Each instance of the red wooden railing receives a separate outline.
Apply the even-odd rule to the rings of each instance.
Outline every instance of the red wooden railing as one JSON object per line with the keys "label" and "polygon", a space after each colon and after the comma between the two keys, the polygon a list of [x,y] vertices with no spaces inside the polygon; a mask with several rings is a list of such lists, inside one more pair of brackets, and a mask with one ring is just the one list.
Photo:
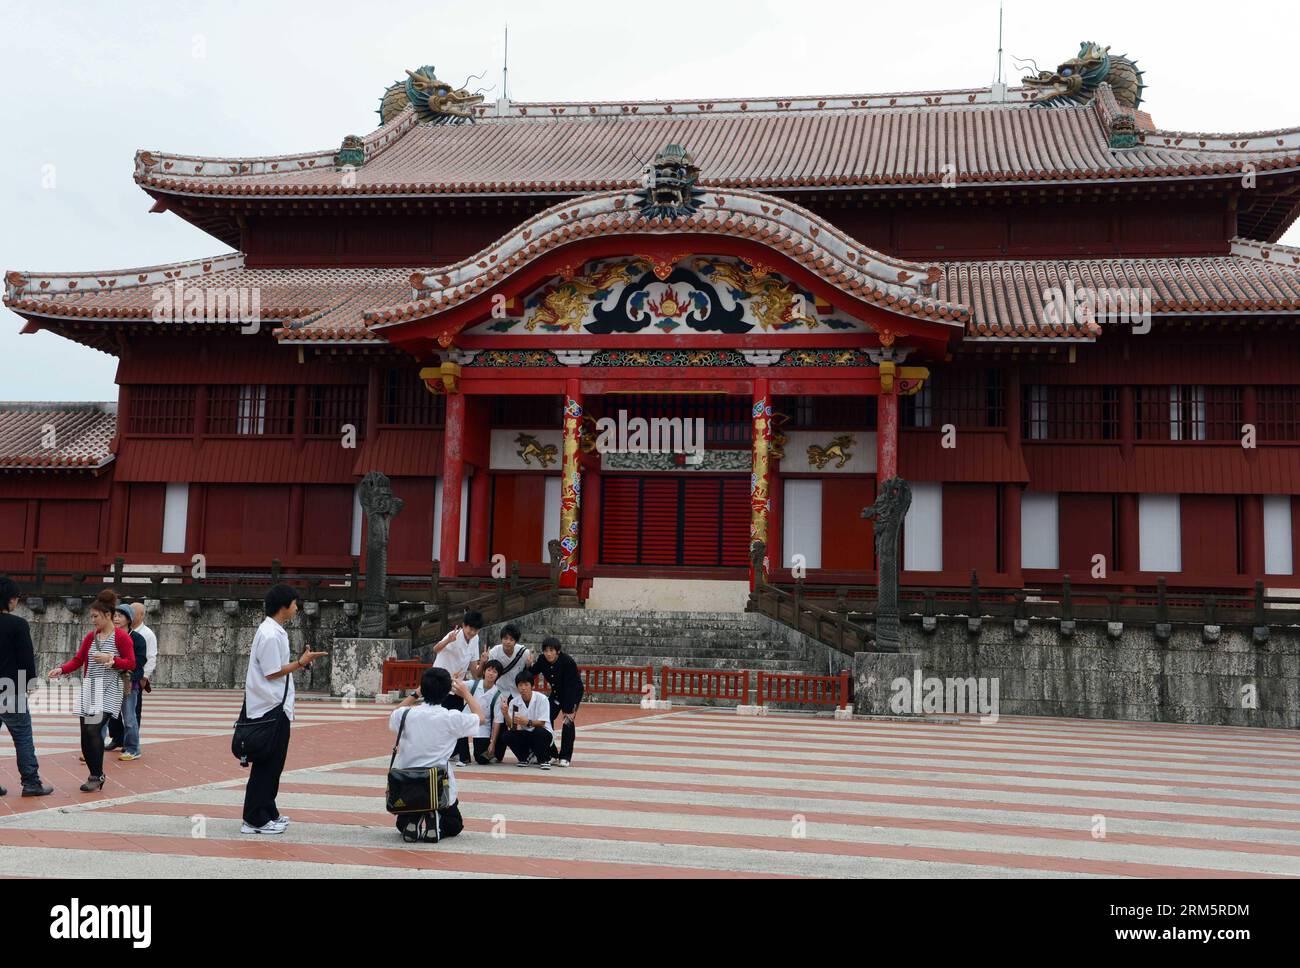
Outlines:
{"label": "red wooden railing", "polygon": [[[625,695],[642,696],[646,694],[646,685],[654,685],[653,667],[589,666],[583,665],[578,668],[584,684],[584,695]],[[380,692],[385,693],[394,689],[409,690],[418,689],[423,673],[432,665],[416,660],[400,660],[391,658],[384,661]],[[550,688],[544,677],[538,675],[533,687],[545,694],[549,694]]]}
{"label": "red wooden railing", "polygon": [[626,695],[643,696],[647,694],[646,686],[653,686],[654,678],[653,667],[579,666],[584,685],[584,695]]}
{"label": "red wooden railing", "polygon": [[850,691],[850,676],[847,671],[835,676],[817,676],[769,673],[759,671],[757,675],[756,694],[756,704],[761,706],[766,702],[819,705],[834,705],[843,710],[853,697]]}
{"label": "red wooden railing", "polygon": [[661,686],[659,699],[668,700],[675,696],[692,698],[733,700],[743,704],[748,701],[749,671],[733,672],[696,669],[676,669],[665,666],[661,670]]}

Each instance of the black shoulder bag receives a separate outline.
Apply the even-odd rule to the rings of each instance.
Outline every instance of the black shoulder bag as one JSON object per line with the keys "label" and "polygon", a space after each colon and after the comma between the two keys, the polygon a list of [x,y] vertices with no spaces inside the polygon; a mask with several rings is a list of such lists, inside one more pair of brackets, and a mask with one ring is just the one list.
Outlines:
{"label": "black shoulder bag", "polygon": [[241,767],[248,767],[250,762],[255,762],[266,757],[274,747],[279,726],[278,715],[286,702],[290,681],[287,673],[281,704],[256,719],[248,719],[246,696],[242,706],[239,718],[234,725],[234,731],[232,739],[232,754],[239,760]]}
{"label": "black shoulder bag", "polygon": [[397,739],[393,748],[386,784],[386,811],[392,815],[432,813],[450,806],[450,783],[448,764],[439,764],[429,767],[406,769],[393,769],[407,716],[411,713],[409,707],[401,717]]}

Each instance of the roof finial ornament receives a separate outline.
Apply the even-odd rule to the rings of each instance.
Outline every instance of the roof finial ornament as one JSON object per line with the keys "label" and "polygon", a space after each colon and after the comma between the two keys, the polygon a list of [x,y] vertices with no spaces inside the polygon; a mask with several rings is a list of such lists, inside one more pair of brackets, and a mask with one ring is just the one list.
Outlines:
{"label": "roof finial ornament", "polygon": [[649,169],[647,185],[636,193],[640,200],[637,205],[643,218],[671,219],[692,215],[699,209],[704,191],[695,187],[700,172],[690,153],[681,145],[669,144],[657,154]]}
{"label": "roof finial ornament", "polygon": [[415,71],[407,70],[408,80],[395,82],[384,93],[379,110],[382,124],[387,124],[399,115],[409,104],[414,108],[417,116],[422,122],[446,124],[472,121],[475,107],[484,101],[482,92],[469,92],[466,88],[473,75],[459,88],[453,89],[451,85],[436,79],[434,66],[426,65]]}
{"label": "roof finial ornament", "polygon": [[1109,84],[1119,105],[1134,111],[1140,107],[1144,88],[1143,73],[1131,59],[1124,55],[1110,55],[1110,47],[1102,47],[1095,42],[1084,41],[1077,56],[1060,64],[1055,72],[1039,71],[1022,79],[1025,85],[1038,91],[1037,105],[1048,107],[1084,104],[1092,101],[1101,83]]}

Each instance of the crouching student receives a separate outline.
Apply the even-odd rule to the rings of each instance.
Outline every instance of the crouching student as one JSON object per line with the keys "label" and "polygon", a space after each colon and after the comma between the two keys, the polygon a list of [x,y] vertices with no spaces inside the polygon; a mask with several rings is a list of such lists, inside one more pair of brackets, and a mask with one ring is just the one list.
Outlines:
{"label": "crouching student", "polygon": [[550,705],[546,695],[533,689],[534,677],[530,671],[523,671],[516,677],[519,697],[506,696],[501,700],[509,728],[505,736],[505,743],[518,759],[518,766],[523,767],[536,763],[542,770],[550,770],[551,749],[554,739],[553,728],[549,717]]}
{"label": "crouching student", "polygon": [[498,679],[502,670],[501,663],[489,659],[482,668],[482,679],[473,681],[470,685],[470,693],[479,704],[486,717],[473,741],[474,760],[479,764],[486,765],[494,761],[499,762],[504,760],[503,721],[500,709]]}
{"label": "crouching student", "polygon": [[[463,680],[454,680],[445,669],[435,667],[426,671],[421,679],[420,694],[408,697],[390,716],[390,731],[400,735],[394,767],[398,769],[420,769],[445,764],[448,772],[450,802],[448,807],[424,814],[404,814],[396,817],[396,826],[407,842],[434,841],[458,835],[464,827],[458,804],[458,792],[452,757],[458,740],[474,737],[487,717]],[[468,708],[459,711],[446,708],[443,703],[452,694]]]}
{"label": "crouching student", "polygon": [[542,641],[542,655],[533,668],[534,673],[545,677],[550,686],[549,709],[550,722],[554,723],[558,718],[562,720],[561,739],[557,763],[559,767],[568,767],[572,758],[576,728],[576,715],[584,693],[584,688],[578,667],[573,658],[562,653],[561,643],[557,637],[548,637]]}

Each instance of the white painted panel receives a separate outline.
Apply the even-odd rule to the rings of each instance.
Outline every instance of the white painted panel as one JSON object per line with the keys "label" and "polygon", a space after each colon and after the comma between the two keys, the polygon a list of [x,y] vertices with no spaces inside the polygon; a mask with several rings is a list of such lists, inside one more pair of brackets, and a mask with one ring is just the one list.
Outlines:
{"label": "white painted panel", "polygon": [[468,557],[467,553],[468,543],[469,517],[469,494],[470,480],[469,476],[463,476],[461,484],[459,557],[459,561],[466,561]]}
{"label": "white painted panel", "polygon": [[354,488],[354,499],[353,504],[350,554],[358,557],[361,553],[362,530],[364,514],[360,499],[360,486],[358,483]]}
{"label": "white painted panel", "polygon": [[1021,549],[1022,567],[1029,569],[1047,569],[1054,570],[1059,568],[1059,503],[1057,494],[1025,492],[1022,497],[1021,508]]}
{"label": "white painted panel", "polygon": [[186,549],[189,487],[188,483],[169,483],[166,487],[162,543],[161,552],[166,553],[183,553]]}
{"label": "white painted panel", "polygon": [[[558,476],[546,477],[545,484],[542,536],[540,555],[542,563],[549,563],[548,543],[552,540],[558,540],[560,536],[561,494],[562,478]],[[598,536],[581,534],[582,540],[598,541]]]}
{"label": "white painted panel", "polygon": [[[461,483],[459,561],[466,560],[468,533],[469,476],[464,476]],[[432,551],[432,560],[440,560],[443,493],[443,478],[437,478],[435,484],[434,521]]]}
{"label": "white painted panel", "polygon": [[1264,534],[1265,542],[1265,573],[1271,575],[1290,575],[1294,574],[1292,504],[1292,497],[1288,495],[1272,495],[1263,497]]}
{"label": "white painted panel", "polygon": [[804,556],[804,567],[814,569],[821,568],[822,540],[822,484],[820,480],[792,479],[784,481],[783,502],[781,513],[783,524],[783,567],[793,567],[793,556],[797,554]]}
{"label": "white painted panel", "polygon": [[433,529],[432,560],[440,560],[443,483],[442,478],[436,478],[435,483],[435,496],[433,514]]}
{"label": "white painted panel", "polygon": [[1140,571],[1176,573],[1181,572],[1181,543],[1180,504],[1178,495],[1139,495],[1139,517]]}
{"label": "white painted panel", "polygon": [[[782,473],[853,474],[873,474],[877,469],[876,433],[855,431],[786,431],[788,440],[785,446],[785,457],[781,462]],[[843,467],[839,467],[839,456],[826,460],[823,467],[818,468],[814,456],[810,456],[809,449],[815,446],[824,451],[830,448],[836,439],[845,436],[850,438],[849,445],[839,448],[848,458]]]}
{"label": "white painted panel", "polygon": [[[496,429],[490,432],[490,468],[496,470],[556,470],[561,466],[563,449],[563,433],[561,429],[541,430]],[[530,447],[528,440],[522,445],[518,439],[521,435],[533,439],[536,443]],[[527,452],[528,462],[520,454],[521,450]]]}
{"label": "white painted panel", "polygon": [[941,571],[943,566],[942,535],[943,516],[942,483],[912,483],[912,502],[904,522],[904,544],[903,569],[910,571]]}

